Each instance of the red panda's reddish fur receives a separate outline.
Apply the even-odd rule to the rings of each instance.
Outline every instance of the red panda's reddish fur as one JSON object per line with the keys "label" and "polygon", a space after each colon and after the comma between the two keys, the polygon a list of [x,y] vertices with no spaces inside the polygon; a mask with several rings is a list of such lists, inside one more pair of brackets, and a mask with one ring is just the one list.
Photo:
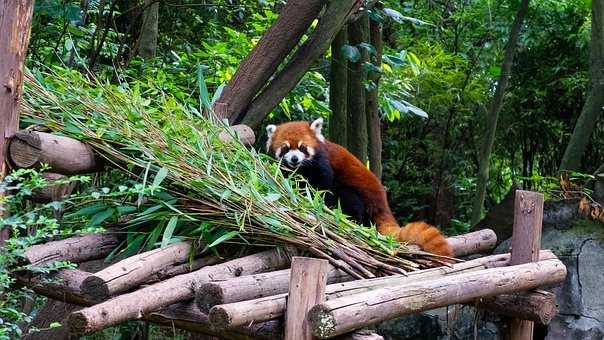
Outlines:
{"label": "red panda's reddish fur", "polygon": [[360,193],[367,213],[381,234],[394,236],[398,241],[417,245],[425,251],[444,256],[453,256],[453,251],[447,241],[437,228],[423,222],[412,222],[401,228],[394,217],[389,206],[384,188],[378,178],[364,166],[364,164],[345,148],[337,144],[326,140],[322,143],[311,129],[308,122],[290,122],[277,126],[267,148],[275,150],[286,141],[294,148],[301,142],[305,145],[317,149],[326,148],[328,159],[334,173],[334,177],[345,183]]}

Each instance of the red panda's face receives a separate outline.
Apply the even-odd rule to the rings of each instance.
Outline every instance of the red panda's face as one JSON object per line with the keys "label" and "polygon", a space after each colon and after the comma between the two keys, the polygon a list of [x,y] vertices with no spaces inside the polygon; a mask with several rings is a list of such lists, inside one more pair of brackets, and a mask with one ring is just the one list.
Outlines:
{"label": "red panda's face", "polygon": [[268,136],[267,147],[267,151],[272,154],[290,167],[295,168],[311,160],[316,154],[319,147],[325,140],[321,133],[323,120],[320,118],[310,123],[302,121],[290,122],[279,125],[268,125],[266,128]]}

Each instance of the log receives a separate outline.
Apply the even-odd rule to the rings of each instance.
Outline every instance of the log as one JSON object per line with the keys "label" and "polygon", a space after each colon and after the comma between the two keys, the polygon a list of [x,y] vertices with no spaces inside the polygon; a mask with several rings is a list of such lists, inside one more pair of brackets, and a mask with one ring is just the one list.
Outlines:
{"label": "log", "polygon": [[57,241],[51,241],[46,243],[31,246],[24,251],[24,256],[28,263],[35,266],[42,266],[57,261],[68,261],[78,263],[101,258],[107,255],[119,244],[120,240],[116,234],[102,233],[104,234],[84,234]]}
{"label": "log", "polygon": [[457,236],[446,238],[454,253],[454,257],[460,257],[492,250],[497,245],[497,237],[494,231],[490,229],[484,229]]}
{"label": "log", "polygon": [[160,269],[152,274],[148,279],[147,283],[154,283],[165,280],[174,276],[192,272],[197,270],[203,267],[214,265],[225,261],[224,259],[217,256],[205,256],[193,260],[192,262],[187,262],[170,266]]}
{"label": "log", "polygon": [[[255,299],[284,293],[288,291],[290,279],[291,269],[284,269],[284,270],[245,276],[224,281],[213,281],[200,286],[196,293],[195,302],[199,309],[207,314],[212,306]],[[330,265],[327,274],[327,283],[329,284],[353,280],[352,277],[343,271]]]}
{"label": "log", "polygon": [[489,296],[533,289],[543,285],[559,283],[566,277],[566,269],[563,263],[556,259],[500,268],[487,269],[480,271],[461,274],[450,277],[379,289],[368,292],[331,300],[316,306],[309,312],[309,319],[312,325],[314,335],[320,338],[328,338],[376,323],[406,315],[457,303],[466,303],[480,297]]}
{"label": "log", "polygon": [[305,73],[316,60],[327,50],[335,36],[340,30],[357,2],[357,0],[340,0],[329,2],[325,11],[318,23],[315,30],[311,33],[307,41],[301,46],[296,51],[288,63],[250,104],[240,122],[249,126],[254,129],[258,127],[264,118],[299,82]]}
{"label": "log", "polygon": [[47,182],[48,180],[49,185],[43,188],[33,190],[31,200],[38,203],[47,203],[55,201],[58,201],[65,196],[69,196],[75,188],[77,184],[76,182],[63,183],[59,184],[51,184],[54,182],[67,179],[67,176],[61,174],[51,173],[45,173],[41,175]]}
{"label": "log", "polygon": [[235,120],[238,114],[243,113],[252,100],[267,82],[287,55],[294,49],[304,34],[318,15],[324,4],[323,0],[289,0],[281,10],[279,16],[270,28],[266,31],[253,49],[241,63],[235,74],[224,89],[217,103],[226,103],[228,107],[226,114],[218,118],[230,118],[231,122]]}
{"label": "log", "polygon": [[15,167],[24,168],[33,168],[38,167],[42,164],[48,164],[53,172],[69,175],[81,174],[99,171],[102,169],[102,162],[97,157],[90,146],[77,140],[67,137],[50,134],[48,133],[27,130],[16,132],[9,144],[9,158],[11,162]]}
{"label": "log", "polygon": [[366,330],[359,330],[361,331],[357,331],[342,335],[335,338],[335,339],[340,340],[384,340],[384,337],[372,331]]}
{"label": "log", "polygon": [[536,322],[542,325],[548,325],[558,312],[558,307],[555,298],[555,294],[542,290],[534,290],[534,291],[500,295],[493,297],[487,297],[477,300],[476,307],[487,310],[498,314]]}
{"label": "log", "polygon": [[[405,275],[397,275],[365,280],[359,280],[327,285],[326,290],[327,300],[358,294],[385,287],[396,287],[417,282],[422,282],[426,280],[451,277],[464,273],[474,272],[490,268],[509,266],[510,254],[501,254],[484,257],[469,261],[454,264],[450,267],[442,267],[412,272]],[[212,306],[210,310],[209,317],[214,326],[219,329],[224,329],[277,318],[282,316],[285,310],[287,293],[262,298]],[[541,251],[541,260],[552,259],[557,259],[551,251]],[[247,296],[253,293],[249,292]]]}
{"label": "log", "polygon": [[222,339],[243,339],[247,340],[258,339],[264,339],[269,340],[282,338],[282,322],[277,320],[255,324],[227,331],[218,331],[212,328],[207,316],[201,312],[196,308],[195,303],[190,303],[181,303],[175,304],[161,310],[144,315],[143,319],[152,322],[182,329],[193,332],[206,334],[218,337]]}
{"label": "log", "polygon": [[[34,0],[8,0],[0,2],[0,130],[0,182],[4,180],[9,170],[9,165],[7,161],[7,140],[17,131],[19,123],[18,108],[23,86],[23,68],[30,36],[30,31],[34,6]],[[12,229],[0,227],[0,248],[5,242],[10,236]],[[4,197],[4,193],[0,193],[0,198]]]}
{"label": "log", "polygon": [[292,261],[285,321],[284,340],[313,340],[312,330],[307,319],[307,312],[315,305],[325,301],[325,289],[329,264],[328,260],[300,257],[294,257]]}
{"label": "log", "polygon": [[[512,239],[511,264],[518,264],[534,262],[539,260],[539,253],[541,241],[543,214],[544,198],[543,194],[534,192],[518,190],[516,192],[514,210],[514,221]],[[509,333],[510,339],[529,340],[533,340],[534,322],[516,317],[510,321]]]}
{"label": "log", "polygon": [[105,299],[108,296],[123,292],[139,285],[149,280],[159,271],[164,271],[173,266],[187,262],[191,251],[193,251],[191,243],[187,242],[179,242],[170,245],[164,248],[159,248],[129,257],[106,268],[90,276],[82,282],[81,291],[86,294],[99,300]]}
{"label": "log", "polygon": [[88,306],[101,301],[87,296],[80,291],[80,286],[85,279],[89,277],[91,273],[76,269],[61,269],[57,271],[46,275],[37,275],[19,274],[15,276],[16,282],[31,289],[38,294],[60,301],[82,306]]}
{"label": "log", "polygon": [[79,334],[89,333],[130,320],[140,319],[144,313],[148,313],[175,303],[193,298],[195,289],[211,280],[227,279],[243,275],[248,275],[281,269],[289,265],[290,261],[287,253],[282,250],[269,250],[216,265],[202,268],[192,273],[180,275],[156,284],[151,285],[128,294],[121,295],[110,300],[72,314],[68,323],[72,333]]}
{"label": "log", "polygon": [[[237,137],[238,140],[243,144],[248,146],[254,144],[255,140],[255,135],[252,129],[246,125],[241,124],[235,125],[229,127]],[[224,142],[228,142],[234,140],[233,135],[230,133],[224,131],[219,134],[219,139]]]}

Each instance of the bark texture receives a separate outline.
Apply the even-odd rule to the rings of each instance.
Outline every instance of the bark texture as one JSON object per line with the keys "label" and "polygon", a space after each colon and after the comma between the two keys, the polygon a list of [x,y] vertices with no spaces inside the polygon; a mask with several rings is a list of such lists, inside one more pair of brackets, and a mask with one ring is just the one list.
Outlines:
{"label": "bark texture", "polygon": [[359,61],[353,62],[349,62],[348,75],[348,91],[347,112],[348,150],[365,164],[367,160],[368,136],[367,132],[366,93],[365,85],[367,78],[367,74],[364,65],[368,60],[368,52],[365,48],[361,48],[360,44],[369,42],[369,19],[367,13],[348,26],[348,32],[349,44],[358,48],[360,55]]}
{"label": "bark texture", "polygon": [[[30,31],[34,5],[34,0],[7,0],[0,2],[0,182],[8,174],[9,166],[6,161],[8,139],[17,131],[19,120],[18,107],[23,85],[23,67],[30,36]],[[0,247],[10,236],[10,228],[0,228]]]}
{"label": "bark texture", "polygon": [[347,30],[345,26],[336,36],[331,45],[330,83],[330,96],[329,101],[331,112],[331,116],[329,122],[329,140],[348,148],[347,129],[347,97],[348,61],[342,52],[342,48],[348,43]]}
{"label": "bark texture", "polygon": [[38,167],[42,164],[48,164],[51,170],[57,173],[69,175],[88,173],[97,171],[102,168],[102,162],[98,159],[90,146],[77,140],[67,137],[54,135],[47,133],[32,131],[18,131],[11,140],[9,147],[9,155],[11,163],[17,167],[24,168],[31,168]]}
{"label": "bark texture", "polygon": [[241,123],[249,126],[254,129],[258,127],[266,115],[277,106],[282,99],[295,87],[302,78],[305,73],[318,58],[327,50],[335,36],[340,30],[357,2],[357,0],[340,0],[338,1],[329,1],[327,7],[315,29],[304,44],[298,48],[288,63],[252,102],[242,119]]}
{"label": "bark texture", "polygon": [[288,54],[293,50],[319,13],[325,2],[319,0],[290,0],[281,10],[279,16],[273,25],[265,32],[260,40],[239,66],[236,72],[222,92],[218,102],[227,104],[227,109],[221,118],[230,118],[231,122],[235,121],[239,115],[246,110],[256,95],[268,81]]}
{"label": "bark texture", "polygon": [[[379,102],[379,89],[380,73],[373,71],[368,74],[368,77],[370,89],[367,93],[366,102],[367,125],[368,141],[368,158],[371,171],[381,180],[382,174],[382,159],[381,155],[382,151],[381,124]],[[379,68],[382,62],[383,40],[382,24],[370,19],[369,28],[371,45],[375,48],[376,52],[370,59],[375,66]]]}
{"label": "bark texture", "polygon": [[159,1],[155,0],[145,0],[144,5],[143,20],[141,28],[141,32],[139,38],[139,47],[138,51],[140,56],[145,59],[150,59],[156,56],[158,33],[159,9]]}

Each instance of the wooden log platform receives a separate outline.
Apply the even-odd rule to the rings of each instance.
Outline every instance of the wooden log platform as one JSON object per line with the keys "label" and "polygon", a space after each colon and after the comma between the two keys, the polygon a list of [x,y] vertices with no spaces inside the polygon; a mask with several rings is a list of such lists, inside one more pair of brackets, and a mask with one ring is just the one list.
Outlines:
{"label": "wooden log platform", "polygon": [[15,167],[24,168],[31,168],[38,167],[42,164],[48,164],[53,172],[61,174],[69,175],[89,173],[98,171],[102,169],[102,161],[95,154],[90,146],[84,143],[71,138],[41,132],[25,130],[17,132],[10,141],[8,156],[10,161]]}
{"label": "wooden log platform", "polygon": [[44,275],[18,275],[15,277],[18,284],[27,287],[44,296],[60,301],[83,306],[89,306],[101,301],[87,296],[80,291],[80,286],[83,281],[91,275],[91,273],[76,269],[62,269],[52,273]]}
{"label": "wooden log platform", "polygon": [[457,303],[466,303],[480,297],[529,290],[544,285],[559,283],[566,277],[566,269],[563,263],[556,259],[499,268],[486,269],[480,271],[461,274],[450,277],[391,287],[384,288],[331,300],[316,306],[309,312],[309,319],[313,327],[313,334],[320,338],[329,338],[382,321],[406,315]]}
{"label": "wooden log platform", "polygon": [[[442,267],[413,272],[403,275],[398,275],[365,280],[359,280],[327,285],[326,290],[327,300],[368,292],[379,288],[400,286],[432,279],[445,278],[466,273],[476,272],[482,270],[507,266],[510,260],[510,254],[499,254],[480,258],[465,262],[457,263],[449,267]],[[287,294],[279,294],[262,298],[218,305],[214,305],[209,312],[210,319],[217,329],[226,329],[243,325],[277,318],[282,316],[286,308]],[[540,252],[541,260],[556,259],[555,255],[549,251],[545,250]],[[248,296],[253,295],[254,291],[244,293],[231,291],[233,296]],[[229,280],[220,285],[228,287]],[[207,301],[216,301],[216,299],[208,299]]]}
{"label": "wooden log platform", "polygon": [[289,255],[282,250],[271,250],[247,256],[223,263],[202,268],[192,273],[180,275],[140,289],[136,291],[118,296],[112,299],[77,312],[71,315],[68,324],[73,334],[82,334],[89,333],[130,320],[140,319],[144,314],[172,304],[194,298],[194,290],[202,284],[218,279],[227,279],[242,275],[248,275],[281,269],[289,265],[290,261]]}
{"label": "wooden log platform", "polygon": [[[289,283],[290,269],[285,270],[241,277],[225,281],[210,282],[201,286],[197,291],[195,300],[199,309],[205,313],[209,313],[210,308],[216,305],[226,304],[281,294],[287,292]],[[455,253],[466,255],[475,251],[480,252],[490,250],[494,245],[496,241],[496,236],[490,228],[446,239],[450,242]],[[354,279],[343,271],[331,266],[327,276],[327,284],[350,281]]]}
{"label": "wooden log platform", "polygon": [[52,241],[42,244],[34,245],[26,249],[24,253],[25,258],[28,263],[35,266],[40,266],[57,261],[68,261],[78,263],[98,259],[107,255],[119,244],[120,240],[116,234],[106,233],[101,234],[84,234],[57,241]]}

